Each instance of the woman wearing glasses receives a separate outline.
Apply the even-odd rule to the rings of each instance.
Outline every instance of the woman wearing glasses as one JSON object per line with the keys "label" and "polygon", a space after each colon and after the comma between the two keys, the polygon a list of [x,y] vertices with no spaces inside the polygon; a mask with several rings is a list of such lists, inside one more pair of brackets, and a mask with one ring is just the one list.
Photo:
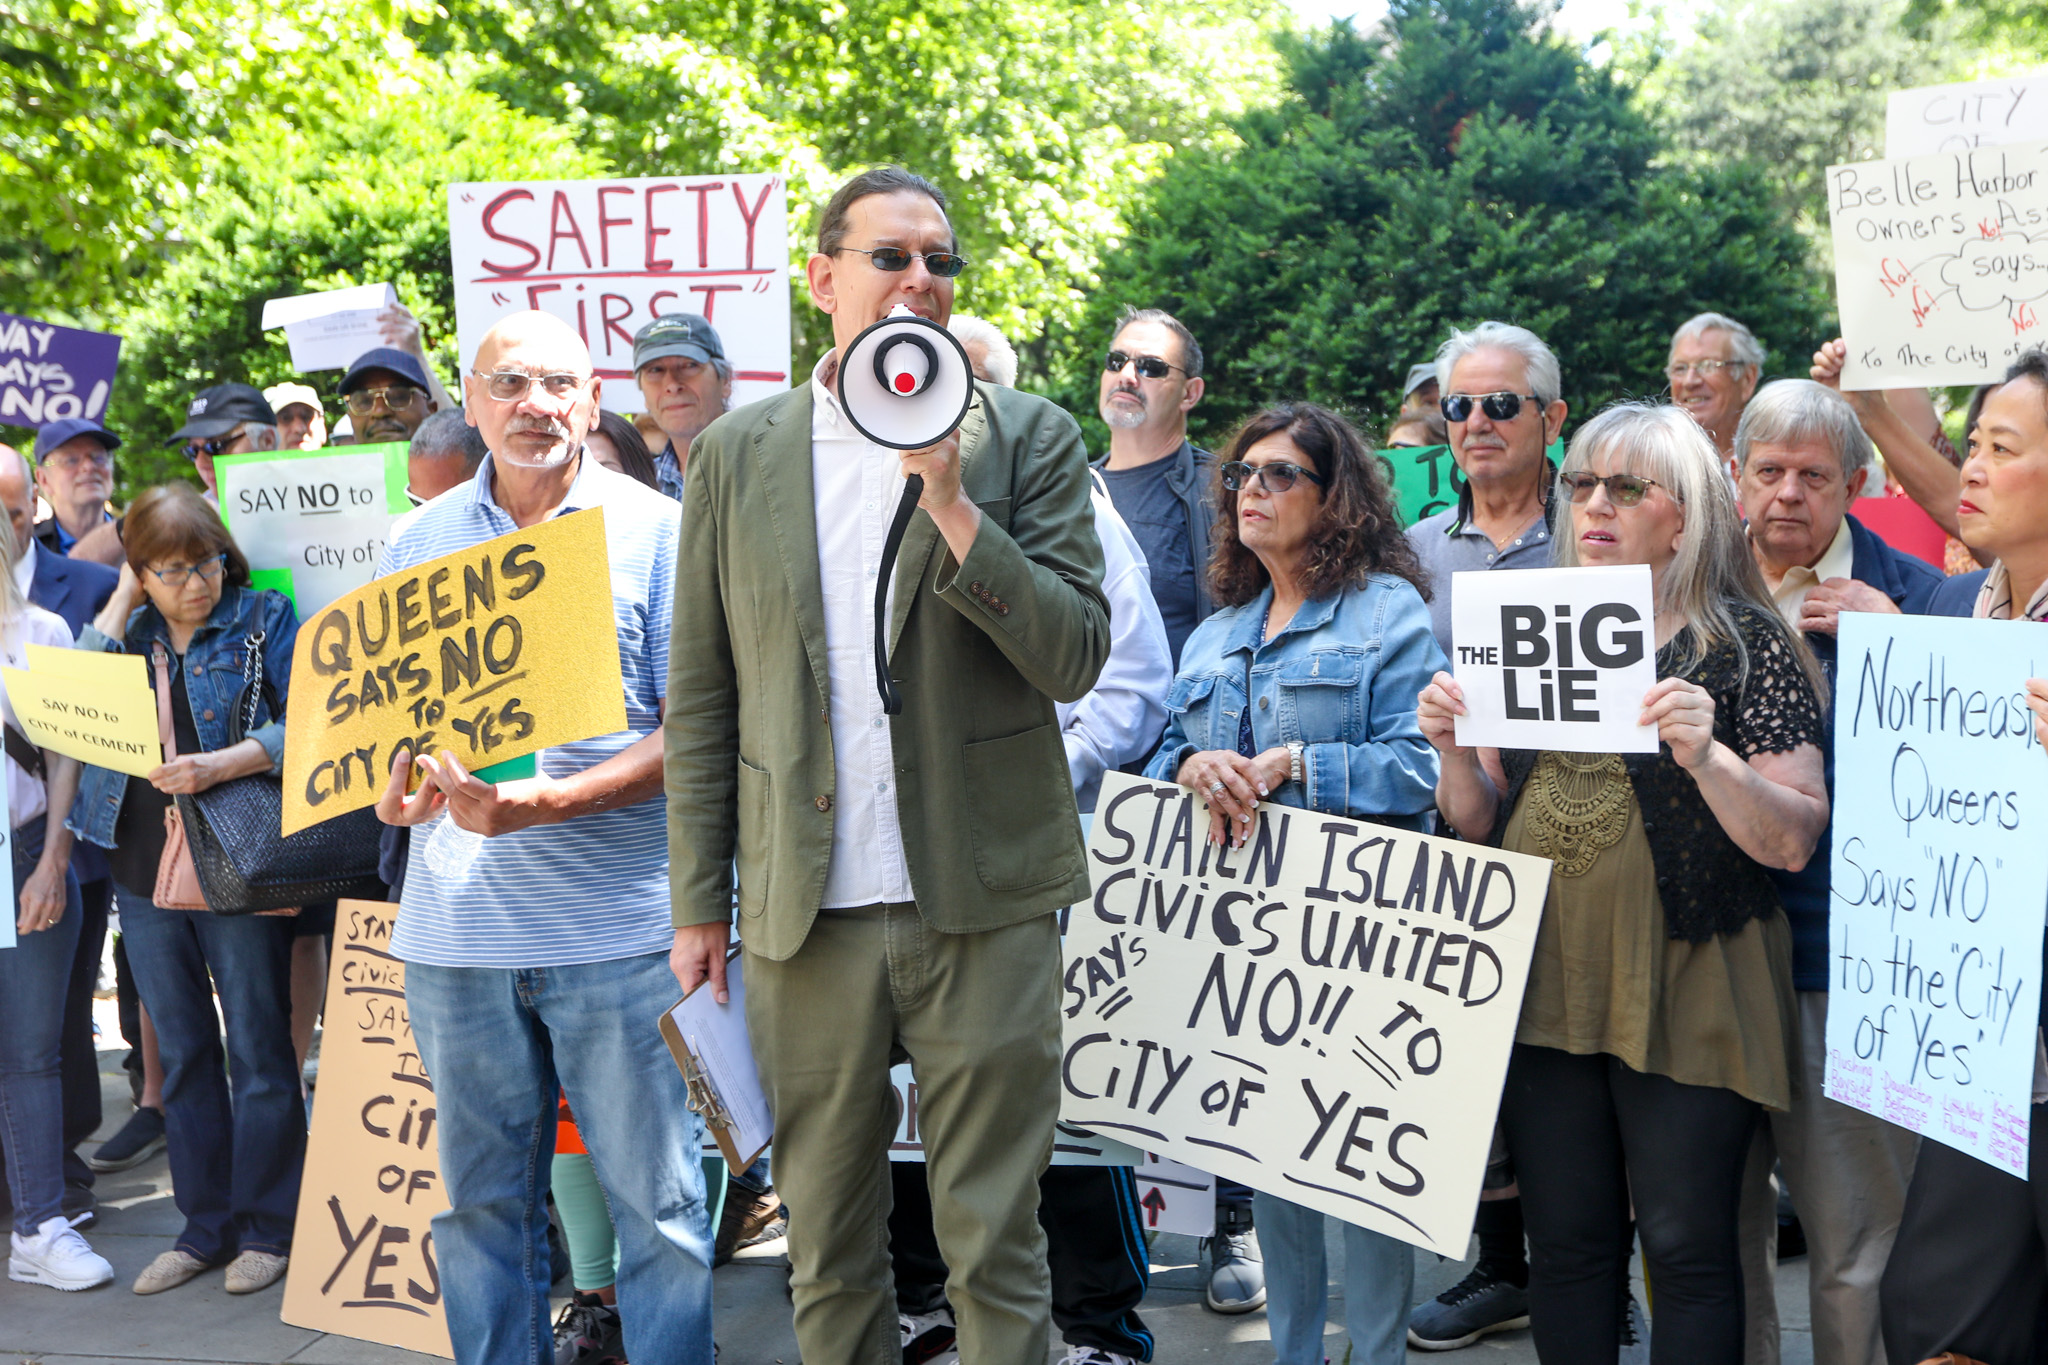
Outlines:
{"label": "woman wearing glasses", "polygon": [[1644,697],[1642,715],[1663,741],[1655,754],[1611,755],[1460,748],[1453,732],[1463,693],[1445,672],[1419,694],[1420,728],[1443,757],[1437,804],[1463,836],[1551,859],[1554,864],[1500,1111],[1517,1170],[1531,1250],[1530,1317],[1543,1365],[1612,1365],[1627,1301],[1631,1198],[1655,1298],[1655,1349],[1661,1365],[1735,1365],[1743,1356],[1744,1316],[1736,1218],[1743,1163],[1762,1107],[1788,1107],[1792,995],[1790,931],[1766,868],[1803,867],[1825,822],[1819,665],[1774,609],[1755,566],[1712,441],[1677,407],[1624,404],[1595,417],[1574,439],[1552,507],[1558,566],[1647,564],[1653,573],[1658,682]]}
{"label": "woman wearing glasses", "polygon": [[[1146,776],[1176,781],[1209,804],[1211,841],[1242,845],[1260,802],[1270,801],[1412,829],[1426,828],[1437,776],[1436,759],[1418,728],[1410,698],[1445,662],[1431,632],[1421,568],[1402,533],[1387,487],[1361,436],[1338,415],[1312,404],[1290,404],[1257,415],[1233,438],[1219,467],[1218,516],[1207,577],[1220,609],[1189,636],[1168,699],[1168,726]],[[1324,1357],[1324,1214],[1260,1192],[1253,1204],[1265,1257],[1268,1313],[1279,1365],[1319,1365]],[[1414,1262],[1409,1246],[1371,1230],[1345,1225],[1345,1305],[1355,1359],[1363,1365],[1400,1365]]]}
{"label": "woman wearing glasses", "polygon": [[[220,916],[154,904],[173,795],[201,792],[232,778],[269,771],[281,760],[296,615],[283,594],[251,588],[249,567],[212,506],[187,485],[145,491],[126,514],[123,532],[127,560],[112,599],[81,637],[80,648],[132,654],[145,661],[162,716],[167,708],[177,752],[143,778],[88,765],[69,824],[80,837],[109,849],[122,927],[141,1000],[155,1024],[165,1069],[164,1110],[175,1203],[186,1221],[173,1249],[160,1254],[133,1284],[136,1293],[159,1293],[225,1262],[227,1291],[247,1294],[280,1277],[291,1240],[305,1141],[305,1115],[290,1027],[292,921],[269,915]],[[261,682],[245,736],[242,723],[253,650],[260,652]],[[223,1056],[216,992],[225,1018],[227,1049]]]}

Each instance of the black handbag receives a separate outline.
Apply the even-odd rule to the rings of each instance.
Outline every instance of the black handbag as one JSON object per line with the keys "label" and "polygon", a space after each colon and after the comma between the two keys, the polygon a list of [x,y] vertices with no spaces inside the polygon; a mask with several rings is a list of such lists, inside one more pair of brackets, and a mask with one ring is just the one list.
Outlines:
{"label": "black handbag", "polygon": [[[194,795],[177,795],[176,800],[207,907],[216,914],[233,915],[300,906],[341,898],[383,899],[386,887],[378,875],[380,821],[368,807],[321,823],[287,837],[280,834],[283,802],[281,776],[272,772],[236,778]],[[266,635],[258,629],[245,640],[245,692],[231,744],[247,737],[265,686],[261,651]]]}

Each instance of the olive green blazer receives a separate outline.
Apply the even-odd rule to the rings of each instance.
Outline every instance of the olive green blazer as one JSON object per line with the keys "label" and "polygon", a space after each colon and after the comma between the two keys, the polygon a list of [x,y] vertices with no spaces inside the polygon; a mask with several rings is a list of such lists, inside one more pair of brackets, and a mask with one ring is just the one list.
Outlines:
{"label": "olive green blazer", "polygon": [[[908,868],[921,913],[937,930],[961,932],[1000,928],[1065,906],[1087,893],[1083,844],[1054,703],[1084,696],[1107,658],[1110,635],[1083,438],[1073,418],[1041,397],[981,384],[960,429],[963,491],[984,514],[966,562],[958,564],[923,510],[910,520],[897,566],[889,658],[904,704],[892,727],[898,810]],[[664,729],[673,922],[679,926],[728,920],[737,876],[740,934],[750,950],[783,961],[800,948],[820,907],[832,843],[835,776],[811,457],[812,390],[806,384],[723,416],[695,439],[687,465]]]}

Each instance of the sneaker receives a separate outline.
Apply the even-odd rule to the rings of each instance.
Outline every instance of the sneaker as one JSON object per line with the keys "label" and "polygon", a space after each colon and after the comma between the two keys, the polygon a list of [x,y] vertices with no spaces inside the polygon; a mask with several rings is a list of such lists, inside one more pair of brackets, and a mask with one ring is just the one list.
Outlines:
{"label": "sneaker", "polygon": [[1267,1297],[1263,1259],[1255,1230],[1247,1227],[1240,1231],[1232,1231],[1201,1241],[1210,1258],[1211,1271],[1205,1290],[1205,1305],[1213,1311],[1232,1315],[1251,1312],[1265,1305]]}
{"label": "sneaker", "polygon": [[113,1269],[60,1215],[44,1222],[33,1237],[24,1237],[18,1232],[12,1233],[8,1272],[11,1280],[69,1291],[90,1289],[113,1281]]}
{"label": "sneaker", "polygon": [[787,1230],[787,1211],[773,1190],[757,1192],[735,1183],[729,1183],[714,1248],[714,1267],[722,1266],[732,1260],[735,1250],[756,1245],[785,1235]]}
{"label": "sneaker", "polygon": [[164,1148],[166,1144],[164,1115],[159,1108],[138,1107],[123,1127],[92,1154],[84,1158],[88,1166],[96,1172],[105,1173],[123,1171],[138,1165]]}
{"label": "sneaker", "polygon": [[1620,1327],[1618,1365],[1650,1365],[1650,1328],[1640,1306],[1631,1291],[1627,1299]]}
{"label": "sneaker", "polygon": [[1107,1351],[1092,1346],[1072,1346],[1056,1365],[1140,1365],[1136,1358]]}
{"label": "sneaker", "polygon": [[1410,1346],[1423,1351],[1449,1351],[1470,1346],[1489,1333],[1529,1327],[1528,1293],[1496,1275],[1491,1266],[1481,1261],[1461,1282],[1412,1310],[1407,1335]]}
{"label": "sneaker", "polygon": [[555,1365],[594,1365],[608,1356],[618,1357],[623,1350],[622,1320],[616,1307],[602,1303],[596,1294],[574,1293],[555,1321],[553,1331]]}
{"label": "sneaker", "polygon": [[179,1248],[159,1254],[141,1273],[133,1283],[133,1292],[139,1295],[152,1295],[183,1285],[209,1268],[206,1263]]}
{"label": "sneaker", "polygon": [[956,1324],[949,1308],[941,1308],[930,1313],[918,1315],[899,1314],[903,1365],[959,1365],[960,1358],[956,1343]]}
{"label": "sneaker", "polygon": [[239,1295],[254,1293],[269,1287],[283,1277],[288,1265],[288,1256],[254,1250],[246,1250],[239,1253],[228,1265],[225,1272],[225,1288],[228,1293]]}

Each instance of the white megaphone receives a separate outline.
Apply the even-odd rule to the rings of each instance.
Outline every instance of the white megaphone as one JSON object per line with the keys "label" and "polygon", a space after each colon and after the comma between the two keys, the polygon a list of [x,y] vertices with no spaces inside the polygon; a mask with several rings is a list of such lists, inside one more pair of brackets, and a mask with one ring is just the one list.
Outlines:
{"label": "white megaphone", "polygon": [[897,450],[916,450],[933,445],[954,431],[965,417],[973,396],[973,375],[965,350],[946,328],[897,305],[888,316],[862,331],[847,348],[838,368],[838,390],[842,408],[858,431],[876,444]]}

